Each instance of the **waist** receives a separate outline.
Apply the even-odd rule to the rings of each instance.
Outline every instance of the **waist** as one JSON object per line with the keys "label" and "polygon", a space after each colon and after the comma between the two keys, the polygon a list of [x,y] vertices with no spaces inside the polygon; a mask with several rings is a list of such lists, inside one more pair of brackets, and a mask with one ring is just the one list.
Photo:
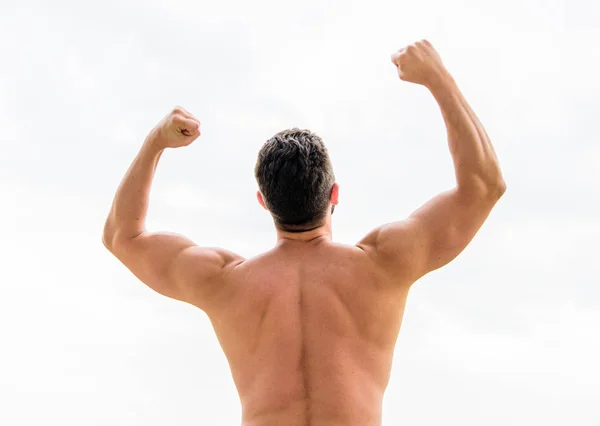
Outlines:
{"label": "waist", "polygon": [[292,399],[282,400],[261,400],[253,397],[253,402],[242,400],[242,426],[381,426],[383,393],[369,393],[366,389],[355,391],[345,389],[341,391],[326,391],[326,395],[315,392]]}

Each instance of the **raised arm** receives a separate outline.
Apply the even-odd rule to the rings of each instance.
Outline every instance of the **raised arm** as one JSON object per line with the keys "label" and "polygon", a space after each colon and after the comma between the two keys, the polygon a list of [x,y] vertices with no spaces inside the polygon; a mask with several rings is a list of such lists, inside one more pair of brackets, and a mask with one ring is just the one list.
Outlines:
{"label": "raised arm", "polygon": [[432,45],[425,39],[398,51],[392,58],[402,80],[422,85],[429,89],[440,107],[447,129],[448,143],[455,169],[456,185],[452,190],[439,194],[413,213],[405,220],[384,225],[372,231],[358,244],[372,255],[400,281],[411,283],[427,273],[443,266],[459,255],[474,237],[506,189],[497,158],[487,133],[463,96]]}
{"label": "raised arm", "polygon": [[217,294],[228,270],[241,262],[242,258],[225,250],[214,248],[201,248],[185,237],[169,233],[153,233],[145,231],[145,223],[151,186],[156,167],[164,149],[186,146],[193,142],[200,134],[200,123],[194,116],[181,108],[176,108],[151,131],[118,188],[112,207],[104,227],[103,240],[104,244],[131,272],[152,289],[163,295],[190,303],[204,309],[211,298]]}

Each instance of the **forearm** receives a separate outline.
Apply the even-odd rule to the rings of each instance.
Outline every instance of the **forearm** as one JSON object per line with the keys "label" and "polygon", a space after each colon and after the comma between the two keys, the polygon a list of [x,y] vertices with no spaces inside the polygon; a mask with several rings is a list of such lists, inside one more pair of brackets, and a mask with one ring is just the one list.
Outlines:
{"label": "forearm", "polygon": [[151,186],[155,171],[163,150],[147,139],[140,150],[121,182],[114,199],[113,204],[105,225],[103,239],[105,245],[110,246],[118,239],[132,239],[145,231],[145,222],[149,201]]}
{"label": "forearm", "polygon": [[473,188],[498,189],[503,190],[504,184],[498,161],[493,147],[485,129],[469,105],[451,76],[448,74],[429,87],[431,92],[440,106],[447,130],[449,148],[452,155],[456,173],[457,185],[461,188]]}

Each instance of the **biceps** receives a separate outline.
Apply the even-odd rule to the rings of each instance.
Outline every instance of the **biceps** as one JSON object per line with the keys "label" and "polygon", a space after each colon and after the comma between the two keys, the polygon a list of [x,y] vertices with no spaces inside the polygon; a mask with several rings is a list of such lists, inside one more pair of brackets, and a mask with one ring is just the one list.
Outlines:
{"label": "biceps", "polygon": [[134,239],[117,243],[114,252],[115,256],[141,281],[160,294],[180,300],[185,297],[182,293],[183,288],[182,284],[185,280],[187,259],[189,251],[196,247],[192,241],[180,235],[165,233],[144,233]]}
{"label": "biceps", "polygon": [[415,250],[418,250],[417,257],[420,261],[418,274],[422,275],[446,265],[460,254],[472,240],[488,216],[494,204],[491,200],[477,195],[461,193],[457,188],[437,196],[411,215],[408,222],[412,228],[416,244]]}

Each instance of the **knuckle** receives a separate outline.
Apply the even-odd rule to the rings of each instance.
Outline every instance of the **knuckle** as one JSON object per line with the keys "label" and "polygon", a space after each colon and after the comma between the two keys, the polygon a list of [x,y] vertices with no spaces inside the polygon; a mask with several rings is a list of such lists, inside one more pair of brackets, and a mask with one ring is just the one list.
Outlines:
{"label": "knuckle", "polygon": [[182,114],[183,112],[183,110],[181,106],[175,106],[172,111],[172,114]]}

